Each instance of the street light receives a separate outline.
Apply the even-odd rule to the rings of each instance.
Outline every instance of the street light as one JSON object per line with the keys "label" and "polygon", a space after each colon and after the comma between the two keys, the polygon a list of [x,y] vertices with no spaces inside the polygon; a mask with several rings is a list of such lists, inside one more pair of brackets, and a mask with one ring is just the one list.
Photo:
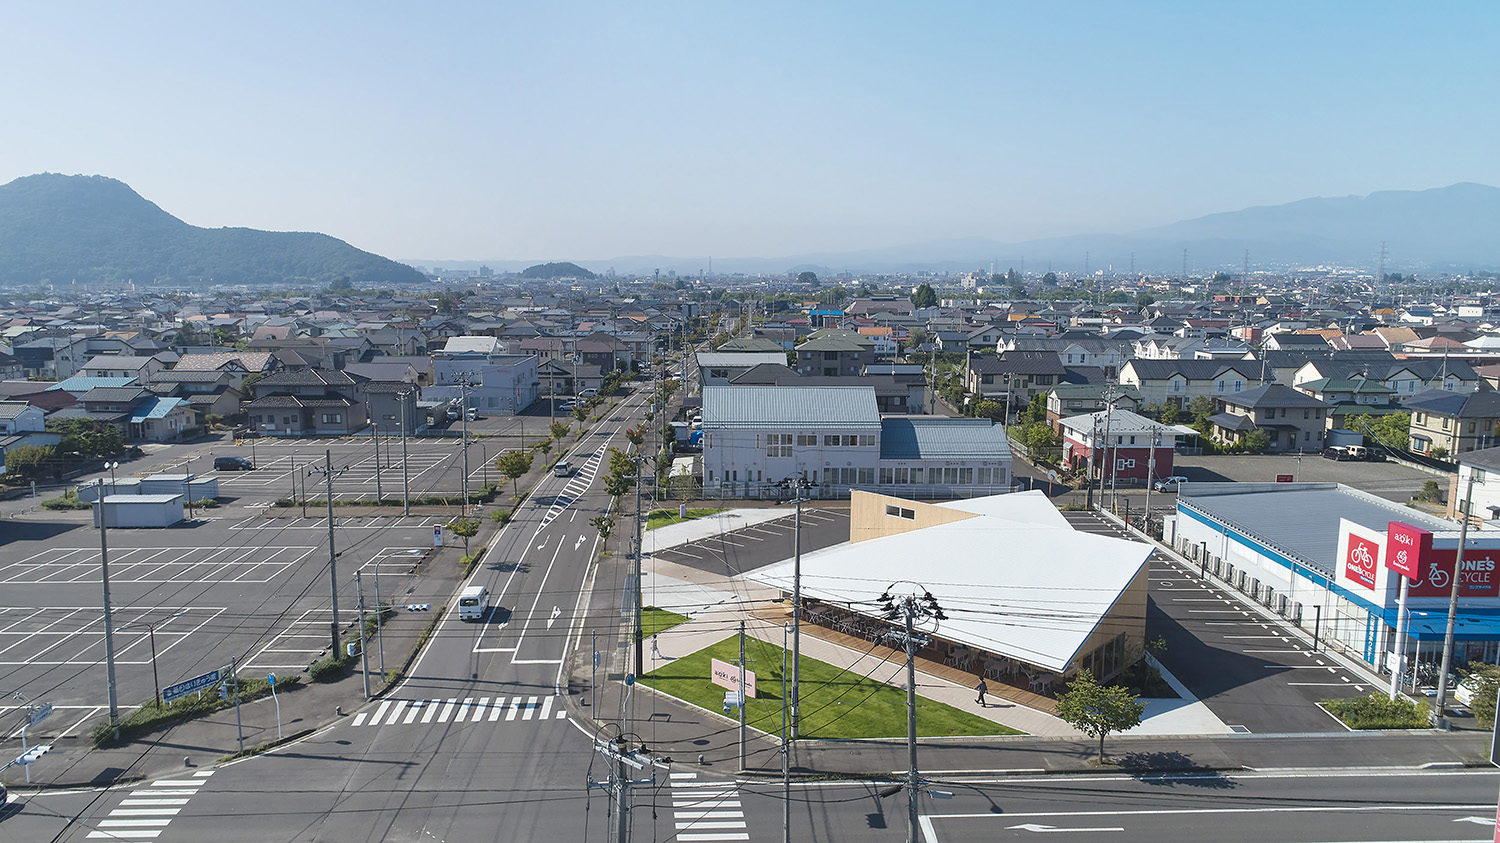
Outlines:
{"label": "street light", "polygon": [[142,620],[131,621],[121,624],[115,628],[115,632],[121,632],[130,627],[145,626],[148,630],[151,654],[151,660],[156,706],[159,710],[162,706],[162,701],[157,666],[157,652],[154,640],[154,633],[156,628],[187,613],[184,611],[180,611],[157,621],[153,622]]}
{"label": "street light", "polygon": [[106,462],[105,466],[108,470],[110,474],[110,493],[114,494],[116,490],[116,477],[115,473],[120,464],[117,460],[112,462]]}

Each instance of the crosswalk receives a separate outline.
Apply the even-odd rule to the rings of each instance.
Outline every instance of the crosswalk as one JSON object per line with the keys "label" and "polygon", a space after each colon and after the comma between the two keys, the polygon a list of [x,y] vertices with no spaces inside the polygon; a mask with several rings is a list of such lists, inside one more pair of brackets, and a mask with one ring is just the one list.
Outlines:
{"label": "crosswalk", "polygon": [[350,724],[355,727],[463,723],[469,724],[560,719],[566,719],[566,711],[558,702],[560,697],[549,696],[476,697],[437,699],[384,699],[373,712],[358,712]]}
{"label": "crosswalk", "polygon": [[690,843],[694,841],[725,841],[748,840],[749,836],[736,783],[732,781],[699,781],[697,772],[674,772],[670,774],[673,817],[676,833],[675,840]]}
{"label": "crosswalk", "polygon": [[158,839],[169,824],[213,773],[213,770],[201,770],[182,778],[157,780],[147,787],[135,789],[103,819],[97,822],[97,830],[90,831],[86,838],[93,840],[144,841]]}

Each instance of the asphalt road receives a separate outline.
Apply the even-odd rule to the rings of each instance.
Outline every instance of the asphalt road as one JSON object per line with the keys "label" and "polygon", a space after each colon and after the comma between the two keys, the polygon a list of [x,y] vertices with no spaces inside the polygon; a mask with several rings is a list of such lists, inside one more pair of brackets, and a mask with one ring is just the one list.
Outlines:
{"label": "asphalt road", "polygon": [[[602,775],[589,737],[565,715],[563,699],[569,692],[566,653],[585,635],[584,599],[590,590],[597,532],[589,522],[609,504],[597,469],[609,445],[622,445],[623,431],[639,414],[644,392],[630,397],[618,423],[607,422],[579,443],[569,458],[583,468],[572,478],[547,478],[490,544],[490,550],[470,582],[488,586],[495,608],[484,622],[463,622],[453,612],[443,619],[429,645],[395,692],[351,712],[332,726],[281,750],[222,768],[199,781],[188,775],[161,789],[184,791],[164,798],[183,802],[157,805],[149,785],[98,800],[59,840],[86,840],[97,831],[159,830],[161,841],[217,839],[232,829],[232,839],[250,841],[583,840],[586,828],[606,822],[606,796],[585,783]],[[18,818],[42,827],[44,814],[29,812]],[[649,811],[638,815],[643,830],[649,823]]]}
{"label": "asphalt road", "polygon": [[[952,799],[921,798],[921,839],[926,843],[1004,840],[1090,841],[1205,841],[1275,843],[1298,841],[1491,841],[1500,774],[1493,772],[1304,771],[1233,775],[1021,777],[977,783],[939,782],[931,787],[953,793]],[[794,789],[793,840],[804,841],[903,840],[907,825],[907,794],[880,799],[871,785],[838,785]],[[757,838],[767,838],[781,829],[781,794],[778,786],[759,784],[739,788],[740,801]]]}

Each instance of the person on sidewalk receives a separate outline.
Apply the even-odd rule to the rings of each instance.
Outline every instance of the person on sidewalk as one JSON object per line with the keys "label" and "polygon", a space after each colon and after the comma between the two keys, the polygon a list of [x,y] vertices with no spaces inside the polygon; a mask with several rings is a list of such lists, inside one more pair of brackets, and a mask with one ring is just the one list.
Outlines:
{"label": "person on sidewalk", "polygon": [[976,702],[983,707],[987,705],[985,698],[987,691],[987,685],[982,677],[976,687],[977,695]]}
{"label": "person on sidewalk", "polygon": [[653,659],[663,659],[658,647],[658,637],[654,633],[651,638],[651,654]]}

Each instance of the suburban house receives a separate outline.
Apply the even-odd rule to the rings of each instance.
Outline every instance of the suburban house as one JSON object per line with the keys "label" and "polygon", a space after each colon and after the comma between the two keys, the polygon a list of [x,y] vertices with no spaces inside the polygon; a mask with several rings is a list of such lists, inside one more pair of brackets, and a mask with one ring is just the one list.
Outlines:
{"label": "suburban house", "polygon": [[162,396],[182,398],[187,401],[201,418],[211,415],[228,417],[239,414],[243,395],[233,384],[244,379],[231,371],[217,370],[172,370],[162,371],[153,376],[149,386],[152,391]]}
{"label": "suburban house", "polygon": [[1471,366],[1461,361],[1442,359],[1396,359],[1387,352],[1348,352],[1326,359],[1310,360],[1297,369],[1291,384],[1297,386],[1305,382],[1325,378],[1345,379],[1360,376],[1379,381],[1392,389],[1397,397],[1413,396],[1423,391],[1436,389],[1458,392],[1471,392],[1479,388],[1481,379]]}
{"label": "suburban house", "polygon": [[1041,338],[1031,337],[1017,337],[999,341],[997,349],[1002,352],[1029,351],[1054,351],[1064,367],[1097,367],[1103,370],[1108,378],[1114,378],[1125,361],[1131,358],[1132,343],[1126,340],[1070,333],[1054,337]]}
{"label": "suburban house", "polygon": [[788,478],[804,477],[817,484],[816,495],[841,498],[851,489],[898,488],[917,496],[963,496],[1010,486],[1010,450],[1004,429],[986,419],[893,416],[882,419],[872,387],[866,386],[705,386],[703,402],[703,487],[754,497],[775,497],[782,492],[774,485]]}
{"label": "suburban house", "polygon": [[251,386],[255,397],[247,407],[251,429],[267,436],[345,435],[361,429],[367,424],[363,381],[345,372],[320,369],[307,369],[298,371],[282,371],[266,376]]}
{"label": "suburban house", "polygon": [[832,329],[826,329],[815,332],[795,348],[796,359],[795,370],[802,375],[839,376],[859,376],[866,366],[875,361],[874,342],[851,331]]}
{"label": "suburban house", "polygon": [[1105,409],[1109,396],[1113,397],[1115,407],[1122,410],[1137,411],[1140,407],[1139,391],[1131,387],[1120,387],[1102,383],[1077,384],[1059,384],[1046,394],[1047,422],[1052,425],[1055,431],[1062,432],[1059,423],[1063,418],[1096,412]]}
{"label": "suburban house", "polygon": [[539,397],[538,358],[534,356],[495,353],[499,345],[481,350],[452,350],[456,340],[476,338],[451,338],[448,348],[433,357],[434,385],[422,390],[423,397],[430,400],[463,402],[467,408],[494,414],[515,414],[534,403]]}
{"label": "suburban house", "polygon": [[91,377],[132,377],[145,386],[150,384],[154,376],[167,369],[167,362],[159,356],[120,355],[106,354],[90,358],[79,371],[81,375]]}
{"label": "suburban house", "polygon": [[1175,447],[1182,429],[1149,419],[1127,409],[1116,408],[1066,417],[1057,422],[1063,439],[1062,462],[1073,470],[1083,470],[1092,464],[1098,480],[1142,484],[1173,475]]}
{"label": "suburban house", "polygon": [[1412,451],[1431,455],[1435,452],[1456,455],[1500,445],[1500,393],[1488,389],[1466,393],[1434,389],[1403,399],[1404,408],[1411,413],[1409,431],[1410,447]]}
{"label": "suburban house", "polygon": [[1267,435],[1267,450],[1273,452],[1316,452],[1322,450],[1328,406],[1316,398],[1280,384],[1272,383],[1239,393],[1215,397],[1217,412],[1209,417],[1214,441],[1226,445],[1240,444],[1251,431],[1260,430]]}
{"label": "suburban house", "polygon": [[1176,360],[1150,360],[1134,359],[1125,363],[1120,372],[1120,385],[1137,389],[1142,404],[1170,404],[1181,409],[1200,395],[1215,398],[1242,392],[1255,387],[1259,380],[1259,364],[1253,361],[1232,361],[1186,359]]}
{"label": "suburban house", "polygon": [[1034,395],[1046,393],[1063,380],[1067,372],[1055,351],[1008,351],[996,356],[971,356],[966,362],[965,387],[969,392],[978,394],[982,400],[994,400],[1003,402],[1009,397],[1012,412],[1028,404]]}
{"label": "suburban house", "polygon": [[81,396],[77,404],[55,412],[53,417],[61,419],[74,418],[85,418],[113,425],[119,429],[127,441],[167,442],[179,440],[185,432],[198,426],[197,418],[188,402],[179,398],[158,396],[139,386],[101,386],[90,390]]}
{"label": "suburban house", "polygon": [[0,435],[8,436],[28,432],[39,432],[45,430],[45,410],[23,401],[0,401]]}
{"label": "suburban house", "polygon": [[1395,402],[1395,390],[1379,381],[1360,376],[1349,378],[1324,378],[1303,382],[1295,387],[1298,391],[1318,399],[1328,405],[1327,425],[1329,429],[1345,428],[1347,417],[1361,414],[1380,415],[1404,411],[1403,407]]}
{"label": "suburban house", "polygon": [[732,351],[700,352],[696,354],[699,384],[704,387],[711,384],[728,385],[736,378],[758,365],[765,364],[787,365],[787,356],[784,351]]}
{"label": "suburban house", "polygon": [[603,383],[603,372],[596,366],[586,364],[555,360],[545,360],[538,365],[539,393],[539,397],[550,397],[567,398],[575,396],[587,389],[598,389]]}

